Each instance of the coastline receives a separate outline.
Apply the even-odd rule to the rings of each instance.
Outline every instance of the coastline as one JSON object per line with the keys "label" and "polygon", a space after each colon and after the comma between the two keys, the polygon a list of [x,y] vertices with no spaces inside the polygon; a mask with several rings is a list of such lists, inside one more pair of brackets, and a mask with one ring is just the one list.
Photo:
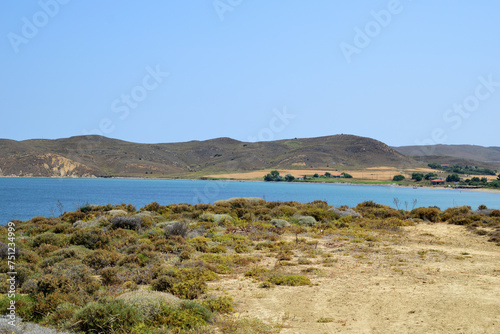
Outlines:
{"label": "coastline", "polygon": [[[205,178],[207,179],[195,178],[149,177],[128,177],[124,176],[102,177],[91,176],[89,177],[59,176],[49,176],[45,177],[39,176],[10,176],[0,175],[0,178],[25,179],[91,179],[95,180],[102,179],[109,179],[152,180],[168,180],[201,181],[222,181],[226,182],[230,181],[239,182],[249,182],[288,183],[286,182],[267,181],[259,180],[243,179]],[[493,193],[500,193],[500,189],[488,188],[476,188],[472,189],[441,186],[443,187],[424,186],[418,185],[416,189],[412,187],[414,186],[397,184],[388,182],[386,183],[368,183],[346,182],[332,182],[300,181],[298,182],[291,182],[289,183],[320,184],[353,185],[356,186],[380,186],[385,187],[406,188],[418,190],[419,189],[449,190],[474,192]]]}

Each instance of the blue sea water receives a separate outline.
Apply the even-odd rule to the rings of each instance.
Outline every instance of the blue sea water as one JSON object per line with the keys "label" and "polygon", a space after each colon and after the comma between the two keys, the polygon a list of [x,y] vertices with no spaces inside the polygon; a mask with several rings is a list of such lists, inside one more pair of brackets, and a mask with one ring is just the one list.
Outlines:
{"label": "blue sea water", "polygon": [[394,198],[398,199],[400,203],[399,208],[412,209],[414,199],[417,207],[437,206],[443,209],[454,206],[469,205],[473,208],[483,204],[490,208],[500,209],[500,193],[493,193],[446,189],[431,189],[399,187],[334,184],[288,183],[238,181],[170,180],[146,179],[86,179],[42,178],[0,178],[0,225],[15,219],[26,220],[36,216],[59,215],[58,201],[64,211],[73,211],[85,204],[118,204],[122,203],[133,204],[137,209],[154,201],[163,205],[175,203],[212,203],[217,200],[233,197],[260,197],[269,201],[288,201],[309,202],[315,200],[323,200],[334,206],[346,205],[353,206],[366,200],[370,200],[394,207]]}

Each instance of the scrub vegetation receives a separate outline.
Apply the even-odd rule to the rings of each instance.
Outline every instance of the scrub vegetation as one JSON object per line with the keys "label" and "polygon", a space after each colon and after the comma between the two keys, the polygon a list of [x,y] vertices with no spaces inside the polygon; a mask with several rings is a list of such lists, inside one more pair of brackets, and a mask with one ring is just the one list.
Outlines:
{"label": "scrub vegetation", "polygon": [[[500,246],[500,211],[481,206],[475,210],[469,207],[451,208],[443,211],[435,207],[400,210],[368,201],[351,208],[346,207],[334,208],[322,200],[309,203],[287,202],[272,202],[256,199],[235,198],[213,204],[181,204],[163,205],[153,202],[138,210],[131,205],[86,205],[73,212],[65,212],[57,217],[36,217],[28,221],[15,221],[17,250],[16,275],[17,294],[16,311],[24,320],[70,332],[133,333],[275,333],[286,327],[284,319],[264,322],[256,317],[235,316],[243,300],[224,291],[224,282],[236,279],[257,289],[264,295],[276,289],[308,289],[319,284],[324,270],[335,265],[341,256],[352,256],[361,261],[376,248],[401,236],[405,228],[423,222],[434,224],[444,223],[462,225]],[[0,253],[2,273],[8,272],[7,251],[7,227],[1,227]],[[9,301],[5,295],[0,300],[0,313],[6,313]],[[317,316],[319,324],[333,322],[332,318]],[[6,278],[1,278],[0,289],[7,291]],[[419,257],[430,256],[428,250]],[[325,252],[324,246],[336,251]]]}

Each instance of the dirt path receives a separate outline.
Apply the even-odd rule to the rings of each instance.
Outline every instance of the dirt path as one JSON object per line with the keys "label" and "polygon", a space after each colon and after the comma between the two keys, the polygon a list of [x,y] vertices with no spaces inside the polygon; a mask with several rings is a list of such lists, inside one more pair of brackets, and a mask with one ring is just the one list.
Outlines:
{"label": "dirt path", "polygon": [[334,261],[331,267],[324,267],[317,258],[312,265],[289,267],[296,272],[311,266],[322,269],[323,274],[310,276],[314,284],[310,287],[275,287],[271,289],[259,288],[257,283],[241,276],[217,283],[238,301],[238,311],[243,316],[253,316],[272,323],[281,323],[285,327],[279,332],[283,334],[361,333],[500,333],[500,247],[488,242],[484,238],[470,233],[464,227],[444,224],[421,224],[405,228],[401,235],[390,240],[369,245],[354,246],[349,244],[339,248],[329,248],[325,245],[332,240],[325,238],[321,239],[318,249],[332,253]]}

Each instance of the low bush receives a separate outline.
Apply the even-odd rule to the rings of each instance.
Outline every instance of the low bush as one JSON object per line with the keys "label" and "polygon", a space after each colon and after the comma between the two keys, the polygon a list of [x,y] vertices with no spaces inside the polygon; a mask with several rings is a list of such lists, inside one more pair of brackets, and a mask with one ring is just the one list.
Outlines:
{"label": "low bush", "polygon": [[145,321],[151,321],[160,314],[160,309],[162,305],[172,308],[177,308],[180,306],[181,300],[177,297],[169,293],[157,291],[145,290],[133,291],[127,292],[117,297],[117,299],[121,299],[128,304],[132,305],[138,309],[143,316]]}
{"label": "low bush", "polygon": [[91,249],[95,249],[102,248],[109,243],[110,240],[108,235],[100,229],[96,227],[91,227],[89,228],[85,228],[78,230],[72,234],[70,239],[70,243],[74,245],[81,245],[87,248]]}
{"label": "low bush", "polygon": [[125,216],[118,216],[111,219],[111,223],[113,228],[116,229],[120,228],[124,229],[128,229],[138,231],[142,227],[143,219],[142,217],[136,216],[131,217]]}
{"label": "low bush", "polygon": [[101,282],[105,285],[110,285],[117,284],[119,281],[117,275],[119,268],[115,267],[108,267],[101,269],[97,273],[101,276]]}
{"label": "low bush", "polygon": [[205,237],[199,236],[197,237],[195,237],[189,240],[189,242],[193,247],[196,251],[205,252],[207,252],[208,247],[208,243],[212,241],[211,239]]}
{"label": "low bush", "polygon": [[437,222],[440,220],[439,216],[441,212],[438,208],[432,207],[425,208],[423,207],[419,207],[421,208],[416,208],[411,211],[411,217],[418,218],[424,220],[424,221]]}
{"label": "low bush", "polygon": [[207,250],[208,253],[226,253],[227,251],[227,250],[224,246],[220,245],[218,245],[213,247],[212,247]]}
{"label": "low bush", "polygon": [[471,212],[471,207],[469,206],[463,206],[459,207],[455,207],[449,208],[443,211],[440,216],[441,221],[447,221],[451,219],[453,217],[459,217],[457,216],[463,217],[469,215]]}
{"label": "low bush", "polygon": [[15,313],[16,317],[20,317],[26,321],[30,321],[34,318],[33,311],[33,305],[35,302],[32,297],[18,294],[15,295],[13,299],[8,298],[7,294],[3,294],[0,298],[0,314],[5,315],[11,312],[8,308],[11,306],[10,301],[13,300],[15,301]]}
{"label": "low bush", "polygon": [[78,308],[75,304],[66,302],[65,302],[56,306],[52,312],[52,313],[48,314],[45,319],[43,323],[51,325],[60,328],[69,327],[71,326],[70,321],[73,317]]}
{"label": "low bush", "polygon": [[89,254],[83,258],[82,263],[83,263],[96,270],[98,270],[109,266],[113,266],[120,260],[121,256],[119,253],[105,250],[101,249],[97,249]]}
{"label": "low bush", "polygon": [[207,291],[207,286],[205,282],[196,280],[192,280],[180,281],[170,276],[166,275],[162,275],[152,282],[152,288],[157,291],[166,292],[170,293],[180,298],[185,299],[193,299],[197,298],[201,295]]}
{"label": "low bush", "polygon": [[11,250],[11,254],[9,254],[9,248],[7,244],[2,242],[0,242],[0,259],[2,260],[7,259],[9,255],[13,255],[14,255],[16,259],[19,258],[20,254],[20,250],[19,247],[15,247],[13,254]]}
{"label": "low bush", "polygon": [[175,330],[176,334],[179,331],[187,331],[196,329],[205,326],[208,322],[212,320],[213,313],[204,306],[196,302],[184,301],[178,308],[174,308],[167,306],[163,306],[151,324],[156,327],[162,326],[166,326],[171,329]]}
{"label": "low bush", "polygon": [[186,224],[184,223],[179,222],[175,222],[175,223],[166,226],[165,229],[165,233],[166,237],[177,236],[184,238],[186,237],[189,230]]}
{"label": "low bush", "polygon": [[225,317],[220,319],[217,323],[218,327],[222,334],[271,334],[280,332],[279,326],[275,326],[265,323],[259,319],[255,318]]}
{"label": "low bush", "polygon": [[60,235],[50,232],[45,232],[47,233],[40,234],[36,236],[32,239],[32,247],[38,247],[43,244],[46,244],[55,246],[60,247],[65,245],[67,241],[66,242],[66,238],[62,235]]}
{"label": "low bush", "polygon": [[255,267],[245,272],[244,276],[245,275],[247,277],[251,277],[256,279],[260,279],[266,276],[271,272],[265,268]]}
{"label": "low bush", "polygon": [[318,222],[317,221],[314,217],[310,216],[297,216],[299,217],[294,217],[294,219],[292,221],[302,226],[307,226],[311,227],[317,225]]}
{"label": "low bush", "polygon": [[279,228],[283,228],[289,226],[290,224],[289,222],[283,219],[273,219],[269,222],[274,226]]}
{"label": "low bush", "polygon": [[230,296],[226,296],[216,297],[210,296],[202,301],[202,304],[210,310],[210,311],[221,314],[225,314],[233,312],[234,306],[234,301],[232,297]]}
{"label": "low bush", "polygon": [[234,248],[233,248],[236,253],[243,253],[250,252],[250,248],[245,244],[241,243],[236,245],[235,244]]}
{"label": "low bush", "polygon": [[490,215],[492,217],[500,217],[500,210],[493,210]]}
{"label": "low bush", "polygon": [[142,321],[143,317],[136,307],[126,303],[122,300],[118,299],[106,299],[99,301],[90,303],[75,313],[71,321],[74,325],[72,326],[75,330],[90,333],[94,332],[99,333],[130,333],[134,326]]}
{"label": "low bush", "polygon": [[280,274],[276,274],[269,277],[264,281],[262,286],[264,287],[268,287],[270,285],[280,285],[293,286],[312,285],[312,284],[309,278],[303,275],[294,275]]}

